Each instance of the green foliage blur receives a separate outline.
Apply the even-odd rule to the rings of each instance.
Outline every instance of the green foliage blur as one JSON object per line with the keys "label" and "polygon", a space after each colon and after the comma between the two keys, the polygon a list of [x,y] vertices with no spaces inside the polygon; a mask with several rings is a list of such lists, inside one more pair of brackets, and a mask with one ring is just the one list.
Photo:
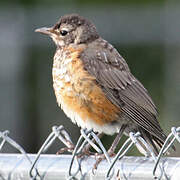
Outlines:
{"label": "green foliage blur", "polygon": [[55,4],[58,5],[62,5],[75,4],[78,6],[88,5],[95,6],[108,5],[140,5],[157,4],[162,4],[166,2],[163,0],[52,0],[16,0],[6,0],[2,1],[1,0],[0,4],[17,4],[27,6],[41,5],[42,4],[43,6]]}

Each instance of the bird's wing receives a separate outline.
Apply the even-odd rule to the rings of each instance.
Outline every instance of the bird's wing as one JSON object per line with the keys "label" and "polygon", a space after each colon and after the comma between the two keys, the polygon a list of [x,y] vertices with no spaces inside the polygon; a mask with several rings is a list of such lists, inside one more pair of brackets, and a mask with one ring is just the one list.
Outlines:
{"label": "bird's wing", "polygon": [[156,108],[152,100],[147,91],[139,81],[132,75],[126,62],[125,61],[114,48],[107,49],[109,48],[99,48],[97,45],[97,48],[88,48],[82,53],[80,59],[84,62],[84,67],[91,75],[95,77],[97,83],[102,89],[110,101],[121,109],[125,114],[129,118],[137,124],[159,139],[163,141],[166,137],[161,128],[156,118],[157,114]]}

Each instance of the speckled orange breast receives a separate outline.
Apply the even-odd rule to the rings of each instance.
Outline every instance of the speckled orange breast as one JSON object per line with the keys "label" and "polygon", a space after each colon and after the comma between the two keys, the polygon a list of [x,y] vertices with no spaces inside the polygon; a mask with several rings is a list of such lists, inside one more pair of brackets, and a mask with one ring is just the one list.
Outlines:
{"label": "speckled orange breast", "polygon": [[75,50],[71,48],[72,49],[57,50],[54,58],[53,71],[53,85],[58,103],[64,111],[68,117],[70,117],[72,121],[76,123],[82,127],[87,126],[81,123],[87,124],[85,123],[92,120],[94,124],[103,125],[113,121],[117,119],[119,113],[119,109],[108,100],[101,89],[96,83],[94,78],[88,72],[84,70],[82,61],[78,57],[82,49]]}

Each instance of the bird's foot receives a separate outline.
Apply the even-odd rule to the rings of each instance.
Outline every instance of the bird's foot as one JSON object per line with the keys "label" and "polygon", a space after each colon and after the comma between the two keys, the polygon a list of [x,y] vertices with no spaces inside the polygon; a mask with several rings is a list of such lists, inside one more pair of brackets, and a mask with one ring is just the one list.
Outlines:
{"label": "bird's foot", "polygon": [[60,149],[56,152],[57,155],[62,154],[65,152],[71,152],[72,153],[74,149],[74,144],[70,142],[68,143],[68,147],[64,147]]}
{"label": "bird's foot", "polygon": [[[98,166],[101,162],[102,161],[106,159],[105,154],[96,154],[95,157],[96,161],[93,167],[93,172],[96,170]],[[110,148],[108,151],[109,152],[107,152],[109,157],[111,157],[115,156],[115,154],[113,150],[112,152]]]}
{"label": "bird's foot", "polygon": [[90,152],[90,147],[88,146],[86,147],[85,145],[85,149],[84,147],[81,152],[76,156],[79,158],[83,158],[87,156],[95,155],[95,153],[91,151]]}

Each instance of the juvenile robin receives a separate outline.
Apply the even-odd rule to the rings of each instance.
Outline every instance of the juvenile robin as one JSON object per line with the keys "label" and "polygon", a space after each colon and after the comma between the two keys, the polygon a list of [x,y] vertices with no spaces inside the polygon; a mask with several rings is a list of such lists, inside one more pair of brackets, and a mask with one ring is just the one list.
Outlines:
{"label": "juvenile robin", "polygon": [[[47,35],[51,37],[55,43],[57,47],[54,59],[52,72],[53,78],[53,86],[58,104],[69,118],[75,123],[82,128],[92,129],[96,132],[111,135],[118,133],[108,152],[112,154],[114,151],[120,139],[123,134],[127,135],[131,132],[135,133],[139,131],[142,137],[149,145],[157,156],[159,148],[161,148],[166,138],[166,137],[157,120],[157,112],[156,107],[147,91],[144,87],[132,74],[126,62],[114,47],[100,36],[97,31],[95,26],[88,20],[76,14],[62,16],[60,19],[53,27],[36,29],[36,31]],[[147,148],[143,147],[138,147],[141,153],[147,154]]]}

